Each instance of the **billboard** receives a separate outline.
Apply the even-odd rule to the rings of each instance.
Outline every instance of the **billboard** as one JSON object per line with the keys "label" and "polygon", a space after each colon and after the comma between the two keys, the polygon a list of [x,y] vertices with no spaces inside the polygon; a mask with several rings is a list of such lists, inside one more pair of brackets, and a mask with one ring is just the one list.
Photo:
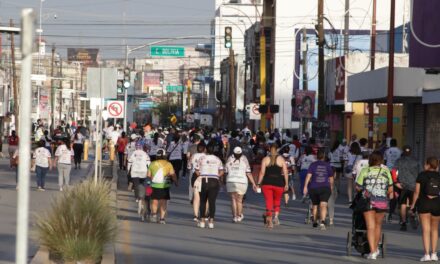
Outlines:
{"label": "billboard", "polygon": [[314,91],[294,90],[294,97],[292,100],[292,120],[298,120],[302,118],[305,118],[310,119],[314,117],[315,107],[315,102],[316,92]]}
{"label": "billboard", "polygon": [[345,102],[345,95],[346,83],[345,64],[345,56],[342,56],[335,59],[336,66],[335,79],[336,83],[335,96],[335,104],[344,104]]}
{"label": "billboard", "polygon": [[[409,67],[432,68],[440,68],[440,50],[438,47],[440,44],[440,17],[438,14],[438,10],[440,10],[440,1],[436,0],[422,0],[418,1],[413,1],[413,29],[410,33],[410,53]],[[430,45],[437,46],[437,48],[429,47]]]}
{"label": "billboard", "polygon": [[143,73],[143,82],[142,93],[149,93],[153,90],[162,89],[162,86],[160,82],[162,71],[148,71]]}
{"label": "billboard", "polygon": [[67,51],[68,62],[82,62],[84,66],[97,66],[98,64],[98,59],[99,49],[81,48],[68,48]]}

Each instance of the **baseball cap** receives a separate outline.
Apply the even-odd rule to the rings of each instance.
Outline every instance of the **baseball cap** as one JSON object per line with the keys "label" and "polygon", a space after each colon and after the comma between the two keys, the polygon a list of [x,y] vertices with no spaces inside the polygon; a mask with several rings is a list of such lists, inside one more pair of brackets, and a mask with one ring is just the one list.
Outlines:
{"label": "baseball cap", "polygon": [[159,148],[156,153],[157,156],[165,156],[166,155],[166,151],[164,149],[160,148]]}
{"label": "baseball cap", "polygon": [[235,147],[233,151],[234,154],[242,154],[242,148],[240,147]]}
{"label": "baseball cap", "polygon": [[138,135],[136,134],[131,134],[131,139],[134,140],[138,138]]}

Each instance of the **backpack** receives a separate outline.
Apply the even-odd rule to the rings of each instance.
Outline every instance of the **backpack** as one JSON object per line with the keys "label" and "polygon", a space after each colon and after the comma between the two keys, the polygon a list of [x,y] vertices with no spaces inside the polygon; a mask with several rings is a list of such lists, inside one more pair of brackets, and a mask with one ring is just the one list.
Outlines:
{"label": "backpack", "polygon": [[424,190],[426,195],[429,196],[439,196],[440,194],[440,177],[433,177],[431,176],[425,186]]}

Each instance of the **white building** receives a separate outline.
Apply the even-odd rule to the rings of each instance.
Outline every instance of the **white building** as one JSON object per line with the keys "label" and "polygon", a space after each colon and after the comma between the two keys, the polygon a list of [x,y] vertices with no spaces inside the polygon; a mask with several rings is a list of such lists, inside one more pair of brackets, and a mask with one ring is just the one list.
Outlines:
{"label": "white building", "polygon": [[[265,14],[268,7],[273,9],[268,12],[274,14],[275,19],[274,28],[273,27],[275,44],[272,57],[273,65],[273,94],[272,102],[280,105],[280,116],[274,118],[275,128],[292,128],[291,115],[292,111],[290,102],[294,86],[295,60],[300,59],[296,57],[297,49],[295,34],[304,27],[309,30],[314,30],[317,19],[317,1],[283,0],[265,0]],[[354,1],[350,1],[350,19],[349,17],[350,30],[370,30],[372,17],[372,1]],[[340,33],[340,38],[343,38],[343,33],[345,14],[345,1],[337,0],[325,0],[324,15]],[[389,30],[390,14],[390,0],[377,1],[377,31]],[[395,25],[397,27],[408,21],[409,1],[396,1],[396,14]],[[315,43],[315,38],[309,38],[309,48],[312,48]],[[317,56],[314,56],[309,63],[313,64],[317,63]],[[326,58],[332,57],[331,51],[326,50]],[[326,21],[323,28],[330,29],[331,25]],[[313,77],[317,72],[309,72],[309,76]]]}

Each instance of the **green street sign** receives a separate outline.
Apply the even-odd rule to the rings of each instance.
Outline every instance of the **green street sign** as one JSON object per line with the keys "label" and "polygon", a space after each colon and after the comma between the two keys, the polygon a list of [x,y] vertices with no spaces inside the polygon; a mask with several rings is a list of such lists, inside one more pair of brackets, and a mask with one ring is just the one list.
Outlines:
{"label": "green street sign", "polygon": [[169,92],[182,92],[184,91],[184,87],[181,85],[169,85],[166,87],[166,91]]}
{"label": "green street sign", "polygon": [[185,55],[185,49],[184,47],[172,46],[151,46],[150,49],[150,55],[153,57],[184,57]]}
{"label": "green street sign", "polygon": [[[385,117],[376,117],[374,121],[376,122],[374,123],[383,124],[387,122],[387,118]],[[393,123],[395,124],[400,123],[400,118],[398,117],[394,117],[393,119]]]}

